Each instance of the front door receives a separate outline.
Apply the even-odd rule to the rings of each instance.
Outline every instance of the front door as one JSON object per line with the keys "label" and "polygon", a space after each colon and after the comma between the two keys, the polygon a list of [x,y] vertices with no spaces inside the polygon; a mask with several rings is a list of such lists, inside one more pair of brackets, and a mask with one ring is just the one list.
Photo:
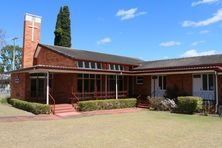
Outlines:
{"label": "front door", "polygon": [[194,74],[193,77],[193,96],[197,96],[201,97],[205,100],[214,100],[214,78],[213,74]]}
{"label": "front door", "polygon": [[163,97],[165,95],[166,87],[166,76],[152,76],[151,85],[151,96],[154,97]]}

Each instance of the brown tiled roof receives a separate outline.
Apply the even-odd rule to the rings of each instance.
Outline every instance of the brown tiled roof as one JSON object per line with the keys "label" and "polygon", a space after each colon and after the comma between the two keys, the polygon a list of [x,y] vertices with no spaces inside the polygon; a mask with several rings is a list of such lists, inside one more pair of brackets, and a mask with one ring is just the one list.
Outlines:
{"label": "brown tiled roof", "polygon": [[181,67],[195,66],[208,65],[222,65],[222,54],[218,54],[216,55],[200,56],[196,57],[180,58],[172,59],[162,60],[152,61],[142,62],[139,67],[135,68],[135,70],[150,69],[170,68]]}
{"label": "brown tiled roof", "polygon": [[115,55],[102,53],[90,51],[84,50],[74,49],[65,47],[57,46],[48,45],[42,44],[38,44],[40,45],[64,55],[69,57],[71,58],[85,60],[95,61],[102,62],[118,63],[125,64],[133,65],[137,65],[143,61],[139,59],[128,57]]}

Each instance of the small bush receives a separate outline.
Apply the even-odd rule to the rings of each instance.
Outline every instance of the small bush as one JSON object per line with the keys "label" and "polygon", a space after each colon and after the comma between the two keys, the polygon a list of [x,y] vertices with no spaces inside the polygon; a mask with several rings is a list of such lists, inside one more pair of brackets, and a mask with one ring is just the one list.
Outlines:
{"label": "small bush", "polygon": [[85,111],[102,110],[114,109],[123,108],[127,108],[136,107],[136,102],[138,101],[134,98],[130,98],[128,99],[115,99],[99,100],[84,101],[80,101],[79,103],[79,107],[80,111]]}
{"label": "small bush", "polygon": [[197,111],[201,111],[202,110],[202,106],[203,102],[201,98],[199,97],[187,96],[185,97],[178,97],[177,108],[175,108],[174,112],[178,113],[191,114],[192,114]]}
{"label": "small bush", "polygon": [[148,97],[150,109],[154,110],[163,111],[171,111],[174,107],[175,109],[176,105],[174,101],[170,99],[166,99],[162,97],[152,98],[149,97],[149,99]]}
{"label": "small bush", "polygon": [[0,97],[0,104],[7,104],[8,102],[9,97]]}
{"label": "small bush", "polygon": [[20,109],[36,114],[49,114],[51,110],[50,111],[50,106],[45,104],[35,103],[24,101],[16,99],[9,99],[8,103],[9,101],[9,105],[10,104],[14,107]]}

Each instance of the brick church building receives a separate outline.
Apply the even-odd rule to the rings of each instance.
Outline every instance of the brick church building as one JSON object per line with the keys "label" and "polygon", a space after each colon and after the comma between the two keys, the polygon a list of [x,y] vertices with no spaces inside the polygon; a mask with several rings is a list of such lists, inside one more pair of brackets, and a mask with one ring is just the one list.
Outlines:
{"label": "brick church building", "polygon": [[188,95],[199,96],[206,100],[214,102],[216,106],[216,111],[218,106],[222,104],[222,55],[216,55],[182,58],[153,61],[145,61],[135,58],[121,56],[63,47],[47,45],[40,43],[41,17],[29,14],[26,14],[24,24],[24,35],[22,68],[11,72],[11,97],[29,101],[38,102],[49,104],[69,103],[71,98],[74,96],[80,100],[119,98],[124,98],[141,95],[148,96],[163,96],[168,88],[176,87]]}

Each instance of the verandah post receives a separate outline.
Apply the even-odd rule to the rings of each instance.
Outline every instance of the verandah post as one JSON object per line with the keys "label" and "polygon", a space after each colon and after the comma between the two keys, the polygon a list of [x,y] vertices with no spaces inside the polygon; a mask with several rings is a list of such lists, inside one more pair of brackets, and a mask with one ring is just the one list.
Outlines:
{"label": "verandah post", "polygon": [[116,99],[118,99],[118,81],[117,78],[118,80],[118,75],[116,73]]}
{"label": "verandah post", "polygon": [[46,104],[49,105],[49,72],[47,72],[47,85],[46,90],[47,88],[46,95]]}

